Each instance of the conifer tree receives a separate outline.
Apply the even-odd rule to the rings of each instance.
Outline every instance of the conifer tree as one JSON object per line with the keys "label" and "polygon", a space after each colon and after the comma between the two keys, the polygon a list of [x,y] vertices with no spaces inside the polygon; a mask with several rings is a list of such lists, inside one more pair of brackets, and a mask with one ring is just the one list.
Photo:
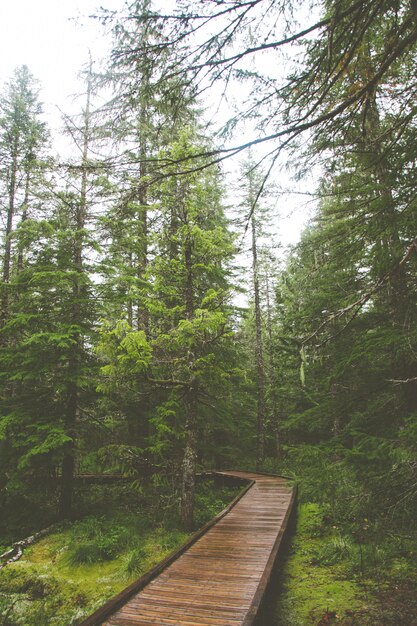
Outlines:
{"label": "conifer tree", "polygon": [[17,251],[30,250],[14,275],[12,285],[19,297],[9,304],[8,319],[3,329],[5,345],[1,355],[2,367],[2,382],[7,389],[13,386],[13,393],[2,398],[1,434],[9,444],[9,455],[7,471],[10,480],[26,477],[59,473],[61,477],[60,516],[67,517],[71,515],[77,441],[80,436],[83,409],[91,392],[93,362],[91,354],[92,330],[94,322],[91,276],[92,269],[86,264],[87,252],[94,247],[89,221],[90,216],[92,176],[95,166],[89,157],[92,139],[91,84],[88,82],[86,104],[81,124],[70,127],[73,136],[79,131],[80,162],[69,166],[66,179],[52,180],[43,196],[42,214],[27,216],[16,232]]}
{"label": "conifer tree", "polygon": [[[85,265],[85,257],[88,244],[87,226],[90,215],[91,201],[89,194],[89,185],[91,185],[91,173],[95,171],[90,155],[92,146],[94,129],[92,125],[92,61],[90,60],[86,77],[86,98],[79,133],[80,164],[78,181],[75,182],[76,193],[66,194],[63,198],[68,211],[69,223],[73,225],[73,237],[71,249],[70,266],[72,286],[72,294],[70,307],[68,311],[68,320],[70,331],[70,348],[68,356],[67,373],[66,405],[64,415],[64,427],[66,435],[69,439],[64,447],[61,474],[60,513],[62,517],[70,517],[72,509],[72,498],[76,459],[77,423],[80,417],[83,363],[86,359],[86,331],[91,334],[89,314],[91,289],[89,273]],[[76,131],[74,126],[70,131],[73,136]]]}
{"label": "conifer tree", "polygon": [[[137,393],[151,385],[154,401],[152,422],[153,433],[148,442],[149,450],[158,466],[172,462],[181,468],[182,481],[181,496],[181,517],[184,527],[192,528],[196,466],[201,444],[202,415],[208,413],[210,395],[216,386],[226,389],[230,375],[228,375],[231,332],[228,309],[229,289],[226,274],[226,265],[233,251],[232,241],[226,230],[220,202],[220,190],[216,177],[217,171],[206,170],[185,178],[178,177],[174,165],[171,175],[158,185],[160,229],[152,235],[153,255],[147,267],[148,285],[142,295],[142,301],[149,311],[149,335],[124,327],[119,348],[112,330],[103,333],[101,352],[108,362],[103,371],[107,379],[105,384],[110,392],[115,389],[111,381],[123,380],[126,385],[130,385],[123,362],[136,373]],[[175,161],[197,151],[193,141],[196,131],[184,129],[178,142],[164,152],[164,157]]]}
{"label": "conifer tree", "polygon": [[[1,176],[3,203],[6,215],[3,248],[0,326],[0,332],[8,320],[10,301],[10,282],[13,271],[13,232],[16,227],[16,217],[19,212],[21,221],[26,221],[34,177],[39,169],[39,157],[47,139],[46,125],[41,118],[42,108],[38,98],[40,88],[26,65],[16,69],[11,81],[7,84],[0,101],[0,132]],[[19,249],[15,271],[21,268],[23,250]],[[0,334],[0,343],[4,335]]]}
{"label": "conifer tree", "polygon": [[251,284],[250,291],[253,302],[254,328],[253,350],[255,365],[256,395],[257,402],[256,427],[256,466],[258,470],[262,467],[265,456],[266,432],[266,383],[265,360],[265,327],[262,309],[260,247],[259,238],[262,233],[263,220],[262,210],[259,206],[260,200],[258,192],[260,181],[260,175],[256,170],[254,161],[251,156],[243,165],[243,191],[244,196],[242,204],[245,212],[245,219],[249,219],[251,243],[250,247],[251,277]]}

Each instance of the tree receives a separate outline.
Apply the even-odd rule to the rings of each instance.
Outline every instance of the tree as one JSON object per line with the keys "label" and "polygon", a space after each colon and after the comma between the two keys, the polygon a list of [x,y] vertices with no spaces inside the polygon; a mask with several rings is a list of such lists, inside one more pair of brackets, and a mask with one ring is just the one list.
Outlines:
{"label": "tree", "polygon": [[[123,56],[146,54],[149,60],[158,58],[165,50],[176,50],[161,79],[182,76],[186,85],[199,85],[200,94],[217,81],[223,81],[226,90],[233,90],[237,81],[250,81],[252,89],[244,107],[228,122],[227,129],[238,128],[241,122],[257,117],[257,127],[263,134],[243,144],[207,152],[207,156],[221,158],[238,153],[250,145],[273,142],[270,155],[274,159],[288,142],[311,130],[322,136],[347,127],[359,104],[366,102],[368,94],[384,83],[386,76],[400,60],[408,69],[403,83],[409,85],[407,100],[411,102],[413,91],[413,67],[412,56],[417,36],[417,13],[413,2],[407,2],[405,6],[374,0],[363,2],[348,1],[342,6],[337,2],[325,2],[319,8],[321,14],[311,24],[300,29],[294,17],[291,4],[278,1],[256,0],[250,3],[235,1],[223,7],[214,2],[183,3],[170,16],[149,11],[143,19],[165,31],[162,40],[149,42],[143,47],[135,45],[121,52]],[[357,81],[352,90],[341,89],[347,74],[355,72],[358,57],[370,32],[377,32],[381,43],[380,52],[375,59],[375,65],[363,81]],[[294,44],[299,45],[303,63],[294,64],[289,75],[269,75],[261,70],[257,58],[268,54],[276,61],[281,53]],[[133,13],[129,16],[134,20],[138,17]],[[254,58],[255,68],[249,64]]]}
{"label": "tree", "polygon": [[[29,71],[28,67],[24,65],[17,68],[0,101],[0,152],[2,160],[2,180],[4,187],[4,199],[6,206],[6,223],[4,237],[0,322],[0,331],[4,326],[9,316],[10,284],[12,269],[12,239],[16,212],[21,209],[21,223],[27,219],[30,199],[33,185],[33,177],[38,174],[40,166],[39,157],[48,137],[45,123],[41,120],[42,108],[38,100],[39,90],[37,82]],[[21,270],[23,262],[23,250],[19,249],[16,269]]]}
{"label": "tree", "polygon": [[[105,352],[108,363],[103,371],[109,380],[103,384],[116,391],[112,381],[120,380],[132,389],[132,384],[122,371],[123,363],[132,363],[128,351],[132,345],[138,350],[134,368],[138,367],[136,379],[136,403],[140,398],[140,393],[150,386],[154,403],[150,411],[153,433],[148,440],[148,448],[158,466],[175,461],[176,466],[181,466],[182,483],[181,494],[181,517],[184,527],[192,528],[195,479],[198,454],[201,453],[198,434],[203,431],[203,415],[212,413],[209,398],[217,384],[216,394],[227,387],[229,378],[227,354],[231,351],[231,332],[228,307],[229,289],[226,276],[226,265],[233,252],[232,240],[226,231],[220,200],[221,196],[216,171],[207,170],[192,177],[178,178],[174,175],[164,180],[158,188],[159,229],[152,234],[152,247],[154,253],[148,264],[146,286],[142,292],[142,306],[146,306],[149,314],[149,332],[148,341],[142,331],[135,331],[124,324],[121,346]],[[184,129],[178,142],[164,152],[164,157],[172,160],[198,149],[194,143],[196,134],[194,129]],[[115,333],[111,329],[104,333],[103,346],[109,345],[109,332],[115,338]],[[121,348],[123,356],[117,356]]]}
{"label": "tree", "polygon": [[[167,54],[163,53],[155,59],[150,59],[146,53],[147,47],[161,40],[161,31],[147,18],[151,13],[151,3],[147,0],[129,3],[130,14],[138,16],[134,21],[121,19],[113,25],[114,40],[109,67],[104,80],[113,91],[113,99],[105,106],[110,115],[107,122],[107,129],[118,155],[113,161],[112,181],[115,198],[110,209],[101,220],[104,246],[108,251],[102,262],[103,284],[101,290],[105,301],[104,314],[114,323],[125,317],[131,327],[149,334],[150,316],[146,303],[151,287],[147,270],[152,255],[151,248],[157,216],[159,171],[157,165],[157,154],[178,136],[180,125],[193,118],[194,114],[188,106],[190,98],[186,101],[180,97],[179,88],[175,80],[166,81],[163,85],[158,81],[164,72]],[[139,395],[129,393],[118,401],[127,420],[130,441],[142,450],[149,435],[150,403],[150,388],[143,386]],[[136,53],[137,44],[142,52]],[[114,289],[119,296],[114,298]]]}
{"label": "tree", "polygon": [[[287,364],[293,371],[292,380],[287,376],[285,395],[293,397],[285,430],[294,458],[310,448],[317,456],[320,452],[342,469],[344,478],[353,476],[364,507],[361,511],[367,515],[370,510],[384,518],[386,508],[395,502],[396,520],[408,519],[415,505],[415,490],[408,488],[416,476],[410,462],[413,454],[409,428],[415,417],[413,395],[416,336],[414,331],[415,297],[411,285],[416,269],[413,246],[415,227],[410,229],[409,198],[402,170],[408,160],[406,142],[398,147],[398,160],[393,158],[382,176],[380,170],[384,161],[384,140],[388,140],[383,118],[363,136],[359,129],[358,125],[349,129],[350,133],[333,142],[334,153],[321,188],[321,206],[314,222],[305,232],[290,261],[280,288],[280,320],[284,333],[302,348],[302,360],[297,363],[296,352]],[[341,484],[332,486],[341,498],[346,496],[347,487]],[[302,377],[298,383],[296,374],[301,365]],[[310,474],[307,463],[304,456],[303,468]],[[379,155],[374,154],[376,145],[380,148]],[[407,253],[399,256],[404,247]]]}
{"label": "tree", "polygon": [[[297,149],[301,140],[306,145],[314,145],[314,150],[303,150],[305,159],[297,159],[305,166],[336,145],[343,150],[341,138],[351,129],[365,136],[377,122],[376,112],[382,105],[386,111],[396,103],[396,115],[385,115],[384,135],[391,138],[384,143],[384,160],[394,154],[396,142],[414,124],[415,112],[412,104],[415,87],[415,47],[417,35],[417,14],[412,1],[403,6],[374,0],[344,3],[326,2],[318,8],[322,16],[301,31],[293,17],[291,5],[275,0],[272,4],[263,0],[249,3],[233,2],[222,8],[215,2],[203,2],[183,5],[171,15],[161,15],[150,10],[140,18],[164,33],[160,38],[138,46],[129,46],[120,52],[121,57],[137,56],[152,64],[165,53],[166,59],[162,80],[172,77],[201,94],[216,81],[223,81],[225,94],[236,88],[236,83],[247,83],[250,91],[236,114],[224,127],[224,136],[229,137],[255,119],[254,138],[242,144],[216,149],[185,157],[181,163],[183,174],[239,153],[250,146],[268,144],[268,151],[258,158],[270,161],[263,179],[259,182],[253,205],[248,211],[248,222],[269,175],[289,148]],[[270,54],[275,61],[280,53],[295,44],[299,51],[297,59],[286,73],[267,75],[263,69],[266,64],[256,60],[265,54]],[[378,220],[381,232],[390,229],[394,213],[387,208]],[[394,262],[398,264],[406,250],[398,237]],[[374,162],[374,172],[382,180],[381,163]],[[375,159],[380,153],[374,132],[373,149]],[[205,165],[196,165],[195,158],[206,158]],[[381,265],[375,283],[381,279],[385,272]],[[384,192],[380,183],[380,193],[396,193],[393,188]],[[396,80],[401,65],[401,81]],[[168,52],[175,49],[175,54],[169,56]]]}
{"label": "tree", "polygon": [[251,245],[252,289],[255,331],[254,346],[257,408],[256,422],[257,426],[256,449],[256,467],[259,471],[262,466],[265,455],[265,424],[266,416],[265,383],[264,340],[264,334],[261,305],[260,280],[259,249],[258,237],[260,233],[261,221],[259,217],[255,199],[259,176],[255,171],[255,162],[250,158],[243,166],[244,187],[243,191],[245,195],[243,203],[245,210],[251,213],[250,223]]}
{"label": "tree", "polygon": [[15,233],[19,255],[26,249],[30,250],[16,272],[11,278],[10,285],[18,296],[8,305],[8,317],[3,328],[5,343],[0,357],[2,361],[2,381],[5,388],[13,388],[13,392],[2,398],[1,435],[8,443],[10,451],[7,473],[11,481],[23,476],[52,473],[59,467],[61,486],[59,512],[62,517],[69,517],[71,513],[77,442],[84,416],[83,411],[91,399],[92,371],[94,367],[91,348],[95,318],[91,277],[93,270],[85,260],[94,245],[89,223],[95,165],[89,156],[93,137],[91,102],[91,81],[88,81],[85,109],[81,117],[81,124],[74,124],[67,119],[67,127],[80,150],[80,164],[69,164],[66,179],[52,179],[43,197],[43,211],[41,215],[26,216]]}
{"label": "tree", "polygon": [[[80,416],[80,392],[82,391],[83,363],[86,359],[86,332],[91,335],[91,325],[89,328],[89,305],[90,277],[84,263],[84,258],[87,246],[87,219],[89,218],[90,200],[88,196],[88,186],[94,166],[90,159],[90,153],[93,136],[91,102],[92,92],[92,61],[90,60],[86,78],[86,95],[85,106],[81,116],[82,120],[80,132],[80,170],[77,193],[62,195],[68,211],[69,222],[73,225],[73,237],[69,260],[72,274],[72,292],[70,306],[68,312],[69,332],[70,336],[67,369],[67,396],[64,414],[64,428],[68,441],[64,444],[61,474],[60,514],[63,518],[70,517],[72,510],[73,484],[74,479],[77,432],[77,422]],[[76,130],[75,125],[71,130],[73,137]]]}

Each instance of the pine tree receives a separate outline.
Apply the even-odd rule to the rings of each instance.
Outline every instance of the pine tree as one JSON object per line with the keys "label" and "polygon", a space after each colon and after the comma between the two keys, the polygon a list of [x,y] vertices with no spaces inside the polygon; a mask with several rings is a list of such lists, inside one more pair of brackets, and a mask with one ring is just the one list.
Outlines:
{"label": "pine tree", "polygon": [[[74,226],[70,261],[72,289],[71,303],[68,312],[68,320],[70,331],[70,350],[68,355],[67,372],[66,406],[64,412],[64,427],[66,435],[69,439],[64,447],[61,472],[60,515],[65,518],[70,516],[72,511],[73,487],[76,461],[77,423],[80,418],[80,407],[81,403],[83,362],[86,358],[86,326],[91,336],[91,326],[89,329],[89,296],[91,292],[90,277],[85,264],[85,257],[87,246],[87,221],[90,216],[90,201],[88,190],[94,165],[90,158],[91,145],[93,140],[92,115],[92,62],[90,59],[86,79],[86,99],[80,129],[80,168],[79,179],[74,185],[80,189],[74,194],[67,194],[64,198],[68,210],[70,222]],[[76,132],[74,127],[71,134]]]}
{"label": "pine tree", "polygon": [[[91,397],[93,362],[91,351],[94,319],[91,276],[92,270],[86,263],[87,253],[95,246],[89,224],[92,182],[95,165],[89,157],[92,139],[91,86],[89,82],[87,89],[86,105],[80,126],[80,165],[69,165],[66,180],[52,180],[49,186],[50,193],[43,193],[43,213],[25,219],[16,232],[17,251],[30,250],[10,283],[18,296],[9,304],[8,319],[4,326],[5,347],[1,355],[3,385],[14,390],[2,399],[2,436],[10,443],[7,473],[11,479],[56,473],[57,467],[61,476],[60,515],[66,517],[71,516],[77,441],[82,427],[83,410]],[[74,125],[71,129],[73,136],[77,132]]]}

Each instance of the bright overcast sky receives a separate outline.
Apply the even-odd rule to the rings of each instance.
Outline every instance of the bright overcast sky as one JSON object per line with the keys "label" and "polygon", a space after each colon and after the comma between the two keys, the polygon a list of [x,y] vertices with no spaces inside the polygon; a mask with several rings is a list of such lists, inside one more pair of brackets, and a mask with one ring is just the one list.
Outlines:
{"label": "bright overcast sky", "polygon": [[67,110],[70,105],[66,98],[83,89],[77,82],[77,74],[88,58],[88,50],[91,49],[94,58],[103,53],[106,48],[99,22],[88,18],[100,5],[110,9],[123,6],[123,0],[0,0],[0,81],[2,85],[10,76],[15,68],[23,64],[27,65],[32,73],[42,84],[41,100],[45,105],[46,112],[51,115],[53,107],[57,105]]}

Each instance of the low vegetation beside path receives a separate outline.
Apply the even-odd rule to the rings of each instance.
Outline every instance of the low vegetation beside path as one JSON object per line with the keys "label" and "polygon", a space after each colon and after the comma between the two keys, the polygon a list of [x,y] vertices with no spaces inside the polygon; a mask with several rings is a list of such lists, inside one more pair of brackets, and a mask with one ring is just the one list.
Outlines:
{"label": "low vegetation beside path", "polygon": [[352,626],[410,626],[417,623],[417,569],[416,564],[417,540],[401,534],[379,538],[374,525],[368,518],[356,520],[356,526],[337,523],[328,507],[307,501],[299,506],[295,533],[289,547],[287,560],[273,591],[276,600],[264,626],[322,626],[329,625]]}
{"label": "low vegetation beside path", "polygon": [[[0,626],[66,626],[78,623],[100,605],[152,567],[185,541],[188,535],[180,530],[176,501],[161,489],[159,495],[139,494],[128,485],[96,488],[92,492],[97,496],[85,505],[87,514],[81,519],[57,526],[54,532],[27,549],[19,561],[0,570]],[[199,484],[196,502],[196,527],[202,525],[223,509],[239,492],[239,488],[219,487],[210,481]]]}

